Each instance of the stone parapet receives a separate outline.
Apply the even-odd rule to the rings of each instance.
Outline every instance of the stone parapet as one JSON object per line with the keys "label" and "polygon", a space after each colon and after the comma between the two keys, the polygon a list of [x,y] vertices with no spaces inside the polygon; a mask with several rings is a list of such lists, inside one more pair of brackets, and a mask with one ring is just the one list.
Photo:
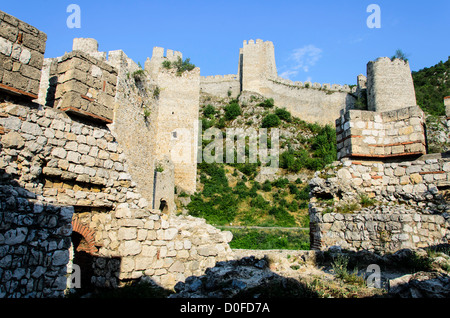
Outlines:
{"label": "stone parapet", "polygon": [[97,59],[81,51],[74,51],[64,55],[58,62],[57,70],[55,75],[57,79],[54,100],[54,107],[65,111],[75,113],[96,120],[108,123],[112,123],[113,117],[117,78],[117,70],[113,67],[105,62]]}
{"label": "stone parapet", "polygon": [[0,11],[0,89],[9,94],[18,95],[27,99],[37,99],[39,91],[39,84],[41,76],[41,71],[43,64],[47,35],[34,27],[12,16]]}
{"label": "stone parapet", "polygon": [[357,110],[350,110],[336,120],[336,126],[338,159],[346,157],[358,157],[387,158],[426,154],[426,146],[424,124],[424,112],[417,106],[400,109],[384,112],[377,112]]}

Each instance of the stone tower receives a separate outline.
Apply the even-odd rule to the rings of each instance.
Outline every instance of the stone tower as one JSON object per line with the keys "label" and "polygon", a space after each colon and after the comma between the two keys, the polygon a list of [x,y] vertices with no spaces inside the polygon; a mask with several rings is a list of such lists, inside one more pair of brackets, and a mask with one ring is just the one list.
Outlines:
{"label": "stone tower", "polygon": [[151,82],[158,91],[154,117],[156,128],[155,140],[157,140],[154,151],[155,160],[162,161],[170,160],[173,164],[175,184],[178,188],[190,193],[194,193],[196,189],[197,159],[197,151],[196,147],[198,138],[197,134],[200,91],[200,69],[196,68],[191,71],[176,75],[176,70],[164,68],[162,64],[165,60],[173,62],[182,57],[181,53],[177,51],[167,50],[165,57],[163,48],[154,48],[152,58],[147,60],[145,64],[145,70],[150,76]]}
{"label": "stone tower", "polygon": [[244,41],[242,50],[240,48],[240,64],[238,77],[241,79],[242,91],[251,91],[259,93],[262,93],[263,81],[269,78],[277,78],[277,72],[275,59],[274,46],[271,41],[264,41],[257,38],[256,43],[254,40]]}
{"label": "stone tower", "polygon": [[417,105],[414,86],[409,63],[399,59],[390,60],[387,56],[368,63],[367,68],[367,88],[368,110],[380,112],[394,110]]}

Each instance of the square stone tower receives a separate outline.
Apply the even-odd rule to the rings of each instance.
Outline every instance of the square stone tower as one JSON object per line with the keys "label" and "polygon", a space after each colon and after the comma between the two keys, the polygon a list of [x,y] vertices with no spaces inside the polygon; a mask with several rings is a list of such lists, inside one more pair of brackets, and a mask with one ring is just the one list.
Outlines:
{"label": "square stone tower", "polygon": [[242,91],[251,91],[259,93],[264,93],[261,91],[264,81],[270,78],[277,78],[277,72],[275,59],[274,46],[271,41],[264,41],[257,38],[256,43],[254,40],[244,41],[243,43],[243,47],[240,51],[240,64],[238,76],[241,78],[242,86]]}
{"label": "square stone tower", "polygon": [[157,161],[169,160],[173,163],[174,171],[174,182],[177,187],[189,193],[194,193],[196,189],[197,165],[198,120],[200,92],[200,69],[198,68],[178,74],[175,69],[162,67],[164,61],[174,62],[183,57],[179,51],[168,50],[164,57],[164,48],[155,47],[153,51],[153,57],[145,62],[145,71],[149,74],[151,82],[158,92],[156,104],[154,109],[155,133],[155,143],[154,156]]}

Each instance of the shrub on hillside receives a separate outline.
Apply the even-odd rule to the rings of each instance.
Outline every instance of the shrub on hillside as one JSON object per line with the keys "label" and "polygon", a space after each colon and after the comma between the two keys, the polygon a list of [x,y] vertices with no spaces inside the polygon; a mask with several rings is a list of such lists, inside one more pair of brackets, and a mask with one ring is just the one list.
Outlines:
{"label": "shrub on hillside", "polygon": [[261,127],[264,128],[271,128],[278,127],[281,123],[281,121],[279,117],[275,114],[269,114],[263,118]]}
{"label": "shrub on hillside", "polygon": [[231,102],[230,104],[225,107],[225,119],[230,121],[235,119],[242,114],[242,112],[241,108],[237,102]]}
{"label": "shrub on hillside", "polygon": [[292,118],[291,113],[284,108],[278,108],[275,112],[275,113],[280,119],[285,121],[287,122],[291,122],[292,120]]}

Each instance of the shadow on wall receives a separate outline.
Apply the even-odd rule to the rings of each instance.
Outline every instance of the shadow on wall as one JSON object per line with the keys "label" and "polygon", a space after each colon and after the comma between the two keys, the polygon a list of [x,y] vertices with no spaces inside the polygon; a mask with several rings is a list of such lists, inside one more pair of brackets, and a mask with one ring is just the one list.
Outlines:
{"label": "shadow on wall", "polygon": [[[20,176],[7,173],[4,169],[0,169],[0,282],[0,298],[46,298],[63,297],[70,280],[70,268],[74,268],[71,263],[79,265],[80,273],[76,276],[72,276],[72,282],[77,284],[84,293],[94,290],[93,282],[110,278],[112,288],[119,275],[121,258],[105,258],[96,256],[87,237],[85,232],[78,233],[72,230],[74,211],[73,206],[61,206],[49,204],[39,199],[38,195],[21,187],[17,180]],[[5,152],[1,143],[0,150],[3,156],[10,156],[14,154],[14,149],[9,149]],[[13,164],[20,164],[17,157],[13,159]]]}

